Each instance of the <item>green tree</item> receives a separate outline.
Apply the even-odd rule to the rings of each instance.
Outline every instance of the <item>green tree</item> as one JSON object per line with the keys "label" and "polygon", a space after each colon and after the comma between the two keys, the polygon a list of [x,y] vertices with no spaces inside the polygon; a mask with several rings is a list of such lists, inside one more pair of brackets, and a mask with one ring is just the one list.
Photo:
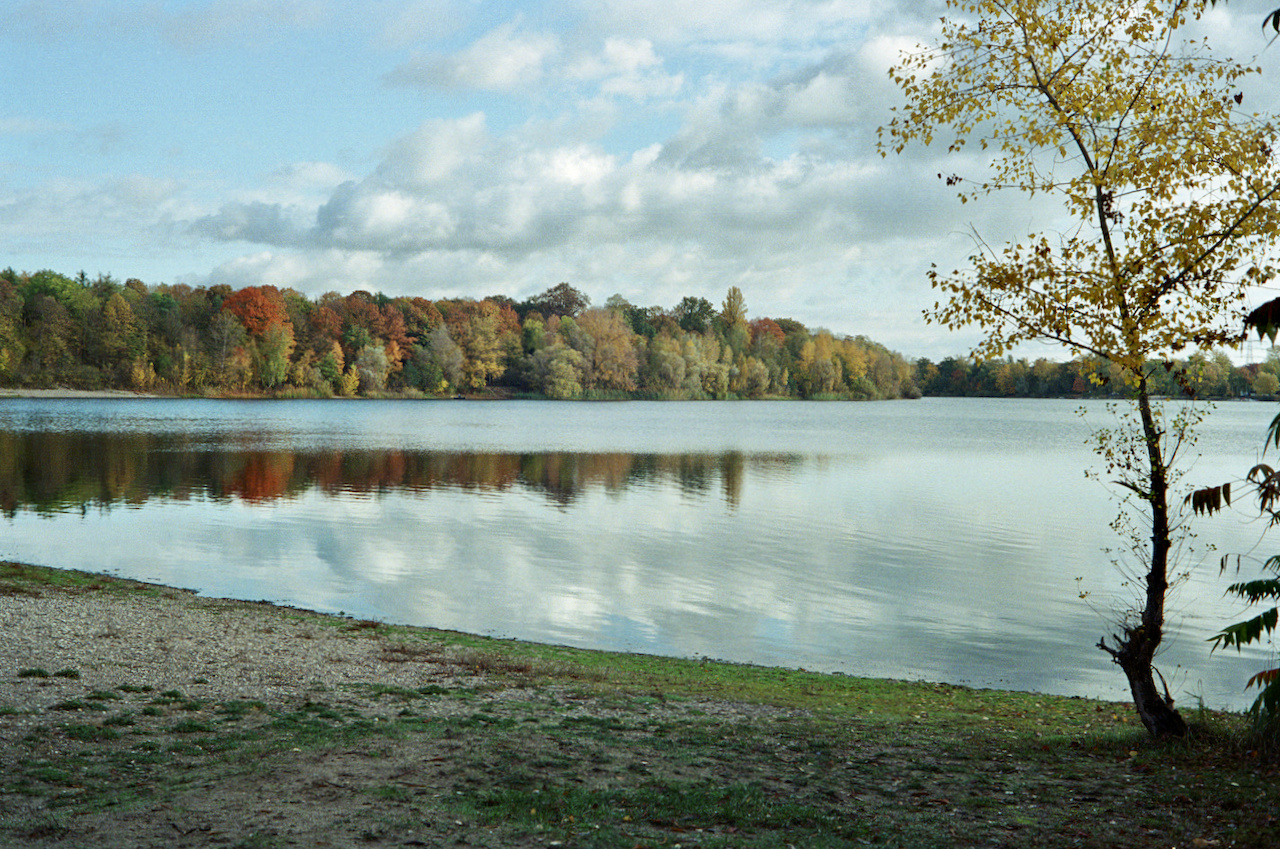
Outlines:
{"label": "green tree", "polygon": [[320,375],[333,391],[338,391],[344,370],[345,360],[341,346],[337,341],[332,341],[329,349],[316,362],[316,367]]}
{"label": "green tree", "polygon": [[764,397],[770,391],[771,381],[769,370],[761,361],[754,357],[749,356],[744,359],[740,372],[741,390],[743,394],[750,398],[756,399]]}
{"label": "green tree", "polygon": [[525,302],[516,310],[522,317],[530,312],[538,312],[545,318],[555,315],[565,317],[575,317],[590,304],[590,298],[566,282],[562,282]]}
{"label": "green tree", "polygon": [[286,321],[270,323],[263,331],[255,346],[256,353],[255,364],[261,385],[269,389],[278,387],[285,383],[290,371],[290,359],[295,343],[291,324]]}
{"label": "green tree", "polygon": [[[1275,749],[1280,743],[1274,732],[1280,725],[1280,667],[1271,667],[1259,671],[1247,680],[1246,689],[1257,686],[1259,694],[1249,710],[1258,722],[1269,749]],[[1272,635],[1280,621],[1280,604],[1274,604],[1259,614],[1226,627],[1211,639],[1214,649],[1235,647],[1239,650],[1246,645],[1261,642]],[[1280,603],[1280,556],[1274,556],[1265,561],[1263,571],[1274,573],[1277,577],[1263,577],[1250,581],[1233,583],[1226,592],[1254,605],[1267,602]],[[1268,468],[1262,475],[1273,478],[1275,473]],[[1280,516],[1276,512],[1270,512],[1273,524]],[[1266,735],[1267,728],[1273,729],[1273,734]]]}
{"label": "green tree", "polygon": [[74,371],[80,328],[62,302],[48,294],[38,294],[28,306],[31,345],[29,351],[29,357],[35,370],[34,377],[37,383],[48,385],[67,379]]}
{"label": "green tree", "polygon": [[[1258,672],[1246,682],[1245,689],[1257,686],[1260,693],[1249,711],[1255,719],[1255,741],[1272,757],[1280,747],[1280,667],[1271,667]],[[1214,649],[1246,646],[1271,637],[1280,624],[1280,603],[1248,619],[1227,626],[1211,639]],[[1280,523],[1280,470],[1261,461],[1247,473],[1246,482],[1255,492],[1260,512],[1270,529]],[[1269,601],[1280,602],[1280,556],[1271,556],[1262,565],[1263,578],[1231,584],[1226,591],[1253,605]],[[1260,337],[1269,337],[1273,345],[1268,355],[1268,365],[1276,361],[1275,339],[1280,330],[1280,298],[1263,304],[1246,316],[1245,325],[1257,330]],[[1187,499],[1196,513],[1214,514],[1231,504],[1231,483],[1195,490]],[[1260,370],[1255,379],[1255,390],[1262,394],[1273,394],[1280,386],[1274,370]],[[1280,415],[1270,422],[1262,452],[1273,445],[1280,449]],[[1225,572],[1232,558],[1223,556],[1221,569]],[[1242,559],[1238,554],[1235,558],[1238,574]],[[1266,577],[1267,572],[1275,573],[1276,577]]]}
{"label": "green tree", "polygon": [[1232,307],[1243,302],[1246,289],[1275,275],[1264,253],[1280,222],[1275,197],[1280,188],[1272,155],[1277,133],[1272,123],[1237,116],[1237,84],[1249,69],[1213,58],[1205,45],[1185,46],[1178,29],[1203,11],[1208,0],[1067,0],[948,0],[947,7],[966,17],[943,19],[938,46],[904,58],[893,74],[908,103],[882,132],[882,153],[945,134],[949,152],[977,142],[991,158],[991,173],[973,181],[951,176],[965,202],[1006,187],[1058,197],[1072,223],[1061,236],[1042,235],[972,256],[970,270],[929,276],[945,298],[927,317],[951,329],[975,323],[986,332],[973,354],[986,361],[1030,340],[1057,342],[1104,362],[1131,397],[1136,420],[1131,427],[1100,435],[1098,446],[1110,472],[1119,472],[1148,528],[1134,537],[1140,596],[1121,633],[1098,643],[1124,671],[1143,725],[1155,736],[1184,734],[1185,722],[1154,682],[1153,658],[1163,638],[1171,546],[1170,484],[1184,421],[1166,422],[1151,401],[1150,368],[1191,347],[1213,347],[1239,338]]}
{"label": "green tree", "polygon": [[1253,384],[1253,388],[1256,394],[1267,397],[1274,396],[1280,389],[1280,381],[1274,373],[1267,371],[1259,371],[1254,380]]}
{"label": "green tree", "polygon": [[712,304],[707,299],[690,296],[685,296],[672,312],[680,328],[689,333],[701,334],[709,329],[716,313]]}
{"label": "green tree", "polygon": [[665,333],[655,337],[647,347],[647,365],[645,371],[645,388],[660,393],[671,393],[681,389],[685,384],[686,363],[680,342]]}
{"label": "green tree", "polygon": [[406,362],[403,370],[404,384],[410,388],[433,394],[439,394],[445,390],[447,384],[442,369],[432,356],[429,348],[422,345],[414,345],[409,358]]}
{"label": "green tree", "polygon": [[538,386],[548,398],[555,400],[567,400],[580,398],[583,392],[583,376],[586,366],[582,353],[558,340],[556,343],[540,349],[534,356],[535,370],[538,376]]}
{"label": "green tree", "polygon": [[746,318],[747,312],[744,295],[738,287],[734,286],[729,288],[722,306],[719,319],[723,329],[723,333],[726,344],[736,353],[743,353],[750,343],[750,330]]}

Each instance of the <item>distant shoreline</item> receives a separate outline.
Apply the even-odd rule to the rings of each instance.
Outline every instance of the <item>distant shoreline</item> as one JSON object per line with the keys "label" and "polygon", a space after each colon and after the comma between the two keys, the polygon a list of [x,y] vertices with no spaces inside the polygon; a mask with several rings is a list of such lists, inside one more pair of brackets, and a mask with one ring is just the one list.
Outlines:
{"label": "distant shoreline", "polygon": [[148,398],[157,398],[162,396],[124,390],[83,390],[62,388],[46,389],[28,389],[0,388],[0,399],[9,398],[66,399]]}

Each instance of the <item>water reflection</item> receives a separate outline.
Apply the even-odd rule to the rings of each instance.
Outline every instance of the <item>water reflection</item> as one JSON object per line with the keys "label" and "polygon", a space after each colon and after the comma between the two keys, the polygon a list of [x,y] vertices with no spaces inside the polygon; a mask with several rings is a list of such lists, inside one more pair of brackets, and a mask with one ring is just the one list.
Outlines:
{"label": "water reflection", "polygon": [[[156,497],[180,501],[206,498],[215,501],[238,499],[254,504],[293,500],[314,489],[327,494],[422,493],[443,489],[501,492],[518,488],[538,493],[558,505],[569,506],[593,489],[616,493],[637,486],[674,484],[687,496],[709,497],[718,492],[731,508],[740,504],[746,469],[777,473],[800,464],[799,455],[737,452],[670,454],[376,450],[244,450],[232,441],[211,445],[207,439],[171,434],[0,432],[0,509],[10,518],[24,508],[41,514],[142,504]],[[260,441],[248,434],[244,442],[257,445]]]}
{"label": "water reflection", "polygon": [[[1092,460],[1074,402],[931,399],[914,404],[556,404],[132,402],[0,403],[0,559],[109,572],[230,597],[261,599],[378,619],[547,642],[848,672],[1124,698],[1123,677],[1093,644],[1113,626],[1104,615],[1129,603],[1104,548],[1115,545],[1106,490],[1080,473]],[[1177,693],[1202,695],[1210,705],[1247,705],[1241,684],[1260,664],[1250,653],[1209,655],[1204,639],[1241,611],[1224,608],[1216,554],[1257,544],[1257,528],[1222,519],[1196,525],[1205,561],[1169,610],[1178,637],[1159,663]],[[1272,411],[1256,404],[1218,410],[1201,443],[1196,480],[1224,480],[1248,466]],[[1088,589],[1099,614],[1077,596]]]}

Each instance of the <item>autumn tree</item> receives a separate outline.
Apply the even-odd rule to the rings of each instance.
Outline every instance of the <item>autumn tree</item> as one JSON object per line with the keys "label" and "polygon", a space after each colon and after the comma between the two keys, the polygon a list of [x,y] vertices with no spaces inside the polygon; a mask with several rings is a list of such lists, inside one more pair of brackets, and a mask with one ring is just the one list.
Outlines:
{"label": "autumn tree", "polygon": [[342,337],[342,317],[330,305],[320,304],[309,314],[310,334],[312,348],[318,355],[322,357],[332,351],[334,345],[339,343]]}
{"label": "autumn tree", "polygon": [[22,343],[20,333],[22,301],[15,286],[8,279],[0,279],[0,379],[10,379],[15,372],[25,353],[25,347]]}
{"label": "autumn tree", "polygon": [[376,345],[368,345],[359,351],[354,365],[359,378],[359,385],[361,390],[367,393],[382,391],[386,385],[387,375],[391,367],[386,351],[383,347]]}
{"label": "autumn tree", "polygon": [[101,325],[99,345],[102,351],[104,368],[111,368],[123,363],[129,363],[144,352],[145,337],[136,315],[123,296],[118,291],[112,293],[103,305],[101,312]]}
{"label": "autumn tree", "polygon": [[213,367],[218,373],[224,373],[235,352],[247,344],[248,338],[244,327],[232,312],[219,311],[210,320],[206,338],[206,342]]}
{"label": "autumn tree", "polygon": [[623,319],[620,313],[603,309],[590,309],[581,313],[577,321],[578,328],[593,341],[588,350],[582,350],[587,365],[585,381],[585,389],[618,390],[629,391],[635,389],[638,359],[633,341],[634,335]]}
{"label": "autumn tree", "polygon": [[951,329],[977,324],[986,334],[973,350],[978,359],[998,357],[1027,340],[1051,341],[1097,358],[1127,388],[1135,418],[1131,426],[1099,437],[1104,463],[1124,489],[1143,531],[1133,531],[1140,599],[1115,636],[1098,643],[1124,671],[1139,715],[1151,735],[1182,735],[1186,724],[1154,680],[1153,660],[1163,638],[1173,522],[1170,488],[1176,478],[1176,452],[1185,422],[1165,420],[1151,398],[1152,373],[1183,349],[1215,347],[1239,338],[1239,311],[1247,289],[1274,276],[1265,251],[1279,223],[1273,124],[1242,113],[1239,81],[1252,70],[1212,56],[1206,43],[1186,42],[1179,30],[1202,13],[1209,0],[950,0],[937,45],[906,57],[890,72],[908,101],[881,134],[881,153],[900,152],[908,143],[943,141],[954,154],[975,143],[991,161],[990,172],[976,179],[946,175],[966,202],[1008,188],[1061,201],[1061,230],[975,253],[967,270],[929,275],[943,297],[926,318]]}
{"label": "autumn tree", "polygon": [[510,325],[500,306],[490,301],[461,300],[451,304],[446,320],[450,335],[463,354],[463,367],[462,386],[469,390],[478,391],[484,389],[490,380],[503,373],[505,365],[501,335]]}
{"label": "autumn tree", "polygon": [[234,314],[241,322],[248,333],[255,338],[261,337],[272,324],[283,324],[289,321],[288,313],[284,299],[280,291],[273,286],[249,286],[236,291],[223,302],[223,308]]}
{"label": "autumn tree", "polygon": [[464,375],[464,353],[453,339],[446,325],[441,324],[429,333],[425,348],[426,352],[426,361],[439,370],[441,376],[449,386],[456,390],[461,388]]}
{"label": "autumn tree", "polygon": [[[687,297],[677,309],[639,308],[615,294],[602,310],[586,308],[586,296],[564,283],[539,296],[546,313],[528,311],[522,325],[514,300],[505,296],[439,301],[358,291],[346,296],[330,291],[313,301],[296,290],[254,285],[238,291],[224,284],[193,288],[184,284],[149,286],[135,277],[120,283],[109,275],[68,277],[49,271],[22,273],[0,269],[0,384],[62,384],[79,388],[120,387],[163,392],[280,390],[288,386],[322,396],[366,391],[415,392],[478,391],[497,383],[562,397],[640,392],[666,398],[753,397],[796,394],[803,381],[790,378],[805,344],[815,338],[803,325],[789,319],[746,321],[745,296],[732,287],[719,313],[705,299]],[[866,376],[865,339],[829,336],[824,342],[843,381],[831,384],[832,394],[847,398],[898,397],[894,375],[907,366],[899,355],[886,351],[892,366],[875,370],[877,386]],[[372,348],[386,355],[385,371]]]}

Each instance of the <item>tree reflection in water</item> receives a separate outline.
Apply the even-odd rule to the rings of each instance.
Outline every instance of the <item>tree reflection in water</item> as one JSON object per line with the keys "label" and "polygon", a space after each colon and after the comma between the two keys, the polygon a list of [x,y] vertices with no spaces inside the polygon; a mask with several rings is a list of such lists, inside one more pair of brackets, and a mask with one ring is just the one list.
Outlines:
{"label": "tree reflection in water", "polygon": [[261,443],[250,434],[218,444],[182,435],[125,433],[0,432],[0,509],[11,518],[19,509],[47,513],[142,504],[152,499],[185,500],[195,498],[261,503],[294,498],[313,489],[328,493],[424,492],[443,488],[499,492],[519,487],[542,494],[555,503],[568,506],[588,490],[620,491],[636,485],[675,482],[688,495],[710,495],[718,490],[731,507],[739,503],[745,468],[776,470],[801,463],[799,455],[737,452],[663,454],[641,453],[541,452],[523,453],[349,449],[305,451],[241,447]]}

